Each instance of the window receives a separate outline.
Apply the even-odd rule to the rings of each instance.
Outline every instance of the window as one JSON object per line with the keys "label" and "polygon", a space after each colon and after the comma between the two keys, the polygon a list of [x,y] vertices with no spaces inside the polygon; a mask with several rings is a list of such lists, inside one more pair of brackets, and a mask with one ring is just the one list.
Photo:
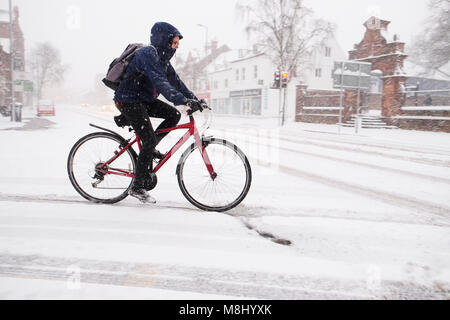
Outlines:
{"label": "window", "polygon": [[236,79],[238,82],[239,78],[239,69],[236,69]]}
{"label": "window", "polygon": [[217,89],[218,87],[218,81],[216,80],[215,79],[213,83],[214,85],[214,89]]}
{"label": "window", "polygon": [[242,80],[245,80],[245,68],[242,68]]}
{"label": "window", "polygon": [[256,64],[254,67],[254,79],[257,79],[258,75],[258,67]]}
{"label": "window", "polygon": [[325,56],[327,57],[331,57],[331,48],[329,47],[325,47]]}
{"label": "window", "polygon": [[232,108],[231,113],[234,114],[238,115],[241,114],[241,98],[232,98]]}
{"label": "window", "polygon": [[316,70],[315,68],[315,77],[317,78],[321,78],[322,74],[322,70],[321,68],[317,68]]}
{"label": "window", "polygon": [[250,111],[252,115],[261,115],[261,97],[253,97],[251,100],[251,111]]}
{"label": "window", "polygon": [[227,88],[228,88],[228,79],[225,79],[224,82],[224,87]]}

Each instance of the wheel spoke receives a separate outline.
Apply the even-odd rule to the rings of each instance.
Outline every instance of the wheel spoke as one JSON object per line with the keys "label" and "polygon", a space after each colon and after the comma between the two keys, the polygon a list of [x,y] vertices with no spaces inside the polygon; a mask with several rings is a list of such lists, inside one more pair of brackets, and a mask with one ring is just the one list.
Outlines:
{"label": "wheel spoke", "polygon": [[[95,168],[107,161],[114,156],[114,151],[116,151],[120,142],[117,138],[108,133],[95,133],[87,136],[79,140],[71,152],[69,158],[71,165],[69,169],[69,177],[76,190],[84,197],[90,200],[108,203],[116,202],[122,199],[126,196],[126,191],[131,183],[132,179],[128,177],[115,174],[103,173]],[[114,161],[114,168],[128,168],[119,170],[129,171],[131,167],[134,172],[135,163],[130,151],[125,152]],[[97,188],[91,185],[98,179],[94,177],[97,173],[99,177],[103,177]]]}
{"label": "wheel spoke", "polygon": [[182,164],[179,175],[179,180],[182,191],[189,201],[200,208],[207,210],[227,210],[241,202],[249,190],[251,181],[251,169],[244,155],[239,151],[231,143],[225,143],[221,140],[217,140],[208,144],[206,151],[217,176],[213,181],[209,175],[200,154],[197,149],[193,150],[186,156],[182,160]]}

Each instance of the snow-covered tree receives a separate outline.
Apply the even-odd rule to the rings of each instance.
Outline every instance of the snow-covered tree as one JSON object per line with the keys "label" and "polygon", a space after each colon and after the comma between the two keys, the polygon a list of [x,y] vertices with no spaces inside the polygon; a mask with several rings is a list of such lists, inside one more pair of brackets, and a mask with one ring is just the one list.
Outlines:
{"label": "snow-covered tree", "polygon": [[303,0],[250,0],[243,3],[237,4],[236,9],[240,13],[246,24],[246,30],[248,35],[253,38],[254,42],[262,49],[279,71],[286,71],[290,74],[298,74],[298,70],[305,69],[309,58],[313,50],[324,41],[334,28],[332,24],[321,19],[314,18],[312,10],[306,7]]}
{"label": "snow-covered tree", "polygon": [[43,88],[48,85],[61,83],[64,79],[65,72],[67,71],[67,66],[63,65],[61,61],[61,56],[59,50],[51,45],[51,44],[47,42],[45,43],[39,43],[31,50],[30,57],[30,66],[36,86],[36,90],[37,98],[41,100]]}
{"label": "snow-covered tree", "polygon": [[443,68],[449,63],[450,59],[450,0],[430,0],[428,4],[431,12],[430,16],[428,17],[423,31],[418,35],[413,43],[410,53],[411,59],[417,64],[423,67],[428,71],[438,71],[447,75],[450,76],[449,71]]}
{"label": "snow-covered tree", "polygon": [[255,0],[240,4],[236,7],[246,22],[246,30],[249,36],[253,36],[256,43],[271,59],[275,66],[280,70],[292,72],[307,62],[309,55],[316,46],[320,44],[333,30],[332,24],[321,19],[314,19],[312,10],[306,7],[303,0]]}

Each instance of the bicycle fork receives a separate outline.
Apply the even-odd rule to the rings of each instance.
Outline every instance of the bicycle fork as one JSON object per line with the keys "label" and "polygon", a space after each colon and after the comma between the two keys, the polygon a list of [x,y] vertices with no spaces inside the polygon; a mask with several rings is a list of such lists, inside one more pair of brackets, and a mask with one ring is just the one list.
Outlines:
{"label": "bicycle fork", "polygon": [[194,137],[198,148],[202,156],[202,158],[209,173],[212,180],[214,181],[217,177],[217,173],[215,172],[209,157],[206,151],[206,146],[208,145],[204,143],[208,140],[203,136],[200,138],[199,134],[196,128],[194,130]]}

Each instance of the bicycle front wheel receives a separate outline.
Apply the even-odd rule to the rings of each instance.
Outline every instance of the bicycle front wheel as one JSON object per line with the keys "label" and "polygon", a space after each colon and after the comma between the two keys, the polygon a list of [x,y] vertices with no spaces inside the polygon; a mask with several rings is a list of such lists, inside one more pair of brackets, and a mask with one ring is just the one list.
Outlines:
{"label": "bicycle front wheel", "polygon": [[212,138],[203,141],[204,146],[213,168],[217,176],[212,180],[201,154],[196,144],[191,145],[182,155],[178,164],[177,170],[178,184],[184,196],[195,206],[203,210],[210,211],[217,211],[221,212],[229,210],[239,204],[246,196],[250,188],[252,177],[251,168],[248,160],[244,153],[235,145],[225,140],[219,139]]}
{"label": "bicycle front wheel", "polygon": [[118,137],[109,133],[98,132],[87,135],[76,142],[69,154],[67,168],[70,181],[79,194],[90,201],[102,203],[115,203],[125,198],[128,194],[128,190],[133,180],[128,175],[134,174],[135,162],[135,156],[134,151],[130,148],[107,166],[103,165],[109,160],[115,156],[115,152],[120,152],[123,141]]}

